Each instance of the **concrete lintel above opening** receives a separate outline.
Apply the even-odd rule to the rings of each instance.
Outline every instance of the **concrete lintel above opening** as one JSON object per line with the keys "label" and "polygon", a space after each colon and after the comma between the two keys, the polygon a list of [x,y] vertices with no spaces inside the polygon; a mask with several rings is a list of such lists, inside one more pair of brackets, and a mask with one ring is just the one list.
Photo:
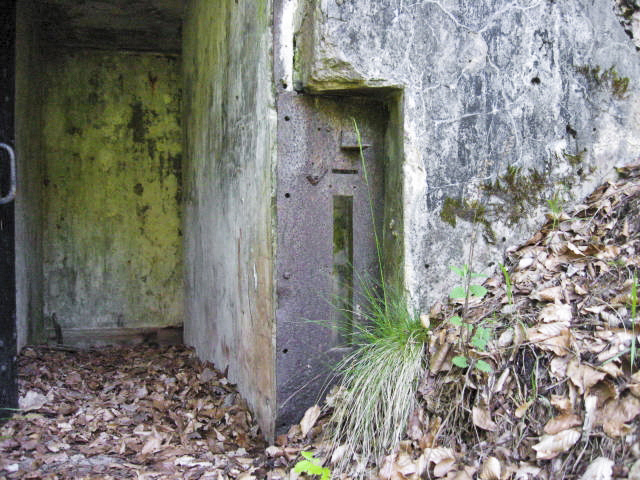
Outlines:
{"label": "concrete lintel above opening", "polygon": [[149,51],[167,53],[179,53],[181,49],[181,27],[183,18],[184,0],[40,0],[37,4],[38,20],[41,34],[47,43],[75,47],[120,50]]}

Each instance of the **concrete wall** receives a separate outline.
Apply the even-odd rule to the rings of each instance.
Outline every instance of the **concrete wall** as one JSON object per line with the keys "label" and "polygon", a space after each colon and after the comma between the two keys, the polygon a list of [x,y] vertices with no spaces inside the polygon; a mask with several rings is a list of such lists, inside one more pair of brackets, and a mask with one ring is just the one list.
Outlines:
{"label": "concrete wall", "polygon": [[174,56],[101,52],[87,50],[47,52],[43,59],[46,84],[43,108],[44,208],[44,248],[42,260],[46,287],[44,307],[45,316],[55,313],[62,329],[83,329],[180,325],[183,319],[181,226],[180,222],[182,142],[180,104],[180,61]]}
{"label": "concrete wall", "polygon": [[475,245],[473,269],[486,271],[499,260],[505,248],[525,239],[540,223],[543,213],[549,210],[546,200],[555,196],[566,205],[579,199],[612,171],[612,166],[634,160],[640,153],[640,65],[637,49],[620,24],[613,1],[605,0],[527,0],[516,2],[501,0],[474,1],[458,0],[425,1],[379,0],[280,0],[275,26],[278,43],[275,50],[277,82],[282,90],[298,89],[318,93],[340,90],[392,87],[403,90],[403,127],[404,173],[405,281],[417,305],[425,307],[452,287],[454,280],[448,266],[469,263],[469,246]]}
{"label": "concrete wall", "polygon": [[16,59],[16,149],[18,172],[18,194],[15,201],[16,231],[16,277],[17,299],[17,342],[19,350],[29,341],[37,340],[42,337],[43,286],[42,263],[42,172],[43,168],[42,155],[42,113],[41,109],[43,98],[40,43],[37,30],[33,26],[33,2],[19,2],[17,6]]}
{"label": "concrete wall", "polygon": [[195,347],[200,357],[212,361],[221,369],[228,367],[228,377],[235,382],[257,416],[267,438],[273,435],[275,410],[273,267],[273,214],[272,210],[273,160],[275,149],[275,116],[272,92],[271,37],[271,3],[267,0],[190,0],[187,5],[183,34],[185,157],[184,173],[185,291],[186,306],[185,341]]}

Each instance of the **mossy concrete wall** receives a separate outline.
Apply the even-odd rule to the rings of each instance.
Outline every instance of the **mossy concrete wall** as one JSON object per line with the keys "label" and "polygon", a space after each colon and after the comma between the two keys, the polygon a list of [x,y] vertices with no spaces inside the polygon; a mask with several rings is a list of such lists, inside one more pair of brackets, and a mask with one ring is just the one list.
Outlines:
{"label": "mossy concrete wall", "polygon": [[184,209],[186,301],[185,342],[196,347],[199,357],[212,361],[221,369],[227,369],[230,380],[235,383],[257,416],[266,437],[273,436],[275,416],[273,249],[273,162],[275,151],[275,116],[272,90],[271,33],[272,6],[270,0],[192,0],[187,3],[183,33],[185,140]]}
{"label": "mossy concrete wall", "polygon": [[182,245],[180,212],[182,155],[180,61],[172,56],[83,50],[65,51],[53,50],[43,57],[46,82],[42,128],[45,169],[42,180],[44,209],[43,267],[45,284],[44,315],[55,314],[63,329],[82,329],[181,325],[183,318]]}
{"label": "mossy concrete wall", "polygon": [[17,344],[19,349],[27,343],[38,339],[41,335],[43,304],[42,242],[42,221],[43,217],[42,202],[42,126],[43,78],[41,66],[41,43],[32,21],[35,15],[33,2],[18,2],[16,25],[16,85],[15,120],[18,190],[15,202],[16,238]]}
{"label": "mossy concrete wall", "polygon": [[[613,172],[613,166],[635,160],[640,153],[640,61],[633,41],[625,32],[614,2],[607,0],[542,0],[504,1],[433,0],[405,2],[397,0],[279,0],[276,12],[276,82],[281,91],[299,90],[318,94],[340,91],[391,88],[403,90],[403,130],[401,134],[404,166],[402,201],[404,208],[405,282],[417,306],[424,308],[449,290],[455,281],[448,266],[469,263],[469,246],[474,245],[473,269],[486,271],[501,260],[504,249],[525,239],[539,226],[549,198],[555,194],[567,206]],[[484,206],[480,223],[472,224],[476,205]],[[517,179],[507,185],[514,168]]]}

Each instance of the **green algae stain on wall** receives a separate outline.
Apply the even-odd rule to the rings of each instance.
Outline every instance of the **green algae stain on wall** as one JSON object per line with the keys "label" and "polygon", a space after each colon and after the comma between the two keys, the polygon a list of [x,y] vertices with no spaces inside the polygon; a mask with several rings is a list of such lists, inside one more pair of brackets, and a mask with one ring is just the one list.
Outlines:
{"label": "green algae stain on wall", "polygon": [[77,51],[48,56],[46,68],[47,86],[44,105],[45,197],[44,245],[45,315],[55,313],[64,328],[136,327],[177,325],[182,323],[182,246],[180,217],[182,142],[180,119],[180,64],[177,58],[159,55]]}

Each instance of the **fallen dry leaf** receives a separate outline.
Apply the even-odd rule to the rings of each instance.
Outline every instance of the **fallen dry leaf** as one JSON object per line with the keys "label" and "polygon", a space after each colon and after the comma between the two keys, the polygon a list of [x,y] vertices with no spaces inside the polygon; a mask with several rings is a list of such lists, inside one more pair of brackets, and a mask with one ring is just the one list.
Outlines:
{"label": "fallen dry leaf", "polygon": [[322,409],[318,405],[314,405],[307,409],[300,423],[301,432],[303,437],[306,437],[309,432],[313,427],[318,419],[321,413]]}
{"label": "fallen dry leaf", "polygon": [[568,241],[566,245],[568,250],[569,251],[573,254],[578,257],[584,257],[585,255],[584,251],[586,250],[586,247],[578,247],[573,244],[573,243],[569,242]]}
{"label": "fallen dry leaf", "polygon": [[564,430],[574,427],[582,425],[582,419],[578,415],[574,414],[563,414],[558,416],[554,417],[548,421],[544,427],[544,432],[549,435],[554,435]]}
{"label": "fallen dry leaf", "polygon": [[514,479],[519,480],[529,480],[536,479],[540,478],[541,468],[527,463],[521,462],[517,469],[514,473]]}
{"label": "fallen dry leaf", "polygon": [[550,372],[553,377],[557,379],[562,379],[566,378],[567,374],[567,369],[570,358],[567,356],[562,356],[560,357],[555,357],[551,360],[550,365]]}
{"label": "fallen dry leaf", "polygon": [[567,304],[550,304],[543,308],[540,312],[538,316],[538,320],[547,323],[557,322],[561,322],[568,326],[572,319],[572,315],[571,306]]}
{"label": "fallen dry leaf", "polygon": [[573,408],[573,406],[570,398],[562,396],[556,395],[552,395],[550,401],[551,405],[555,407],[558,410],[563,413],[569,413]]}
{"label": "fallen dry leaf", "polygon": [[613,472],[613,468],[614,462],[606,457],[599,457],[590,463],[585,472],[580,478],[580,480],[611,480]]}
{"label": "fallen dry leaf", "polygon": [[535,291],[529,296],[532,298],[539,301],[543,301],[555,303],[560,302],[564,299],[563,290],[561,286],[554,286]]}
{"label": "fallen dry leaf", "polygon": [[551,351],[557,355],[562,356],[569,353],[571,344],[571,332],[569,326],[566,322],[553,322],[555,323],[541,324],[536,327],[527,329],[527,338],[530,342],[536,344],[540,349]]}
{"label": "fallen dry leaf", "polygon": [[501,480],[501,465],[499,460],[495,457],[491,456],[486,459],[483,464],[479,478],[482,480]]}
{"label": "fallen dry leaf", "polygon": [[19,407],[21,410],[26,412],[41,409],[48,402],[48,398],[44,395],[36,391],[30,390],[23,396],[19,397]]}
{"label": "fallen dry leaf", "polygon": [[580,438],[580,432],[575,429],[568,429],[554,435],[545,435],[541,437],[539,443],[538,443],[532,447],[536,452],[536,458],[539,460],[546,460],[554,458],[561,453],[563,453],[570,449]]}
{"label": "fallen dry leaf", "polygon": [[472,410],[472,416],[474,424],[478,427],[484,430],[490,431],[494,431],[497,429],[497,425],[493,421],[489,412],[488,409],[477,406],[474,406]]}
{"label": "fallen dry leaf", "polygon": [[424,450],[423,454],[426,462],[431,463],[437,464],[444,460],[448,459],[455,460],[455,458],[452,448],[438,447],[436,448],[428,448]]}
{"label": "fallen dry leaf", "polygon": [[597,423],[602,425],[605,433],[612,437],[616,437],[623,436],[631,430],[631,426],[626,424],[636,418],[640,413],[640,400],[631,394],[627,394],[620,398],[608,401],[602,409],[598,413]]}
{"label": "fallen dry leaf", "polygon": [[332,454],[330,461],[331,464],[334,465],[344,457],[348,450],[348,445],[346,444],[342,444],[335,448]]}
{"label": "fallen dry leaf", "polygon": [[572,382],[578,389],[580,394],[584,394],[587,390],[605,378],[606,374],[586,364],[582,364],[575,358],[569,361],[567,368],[567,375]]}
{"label": "fallen dry leaf", "polygon": [[515,409],[514,414],[516,418],[523,418],[529,408],[533,403],[533,400],[529,400],[521,404]]}
{"label": "fallen dry leaf", "polygon": [[617,388],[614,382],[606,380],[602,380],[589,389],[589,395],[595,396],[597,400],[596,404],[598,408],[601,408],[605,403],[611,399],[617,398],[619,393]]}
{"label": "fallen dry leaf", "polygon": [[449,474],[455,467],[455,459],[443,459],[434,466],[433,470],[433,474],[436,478],[440,478],[445,476]]}

